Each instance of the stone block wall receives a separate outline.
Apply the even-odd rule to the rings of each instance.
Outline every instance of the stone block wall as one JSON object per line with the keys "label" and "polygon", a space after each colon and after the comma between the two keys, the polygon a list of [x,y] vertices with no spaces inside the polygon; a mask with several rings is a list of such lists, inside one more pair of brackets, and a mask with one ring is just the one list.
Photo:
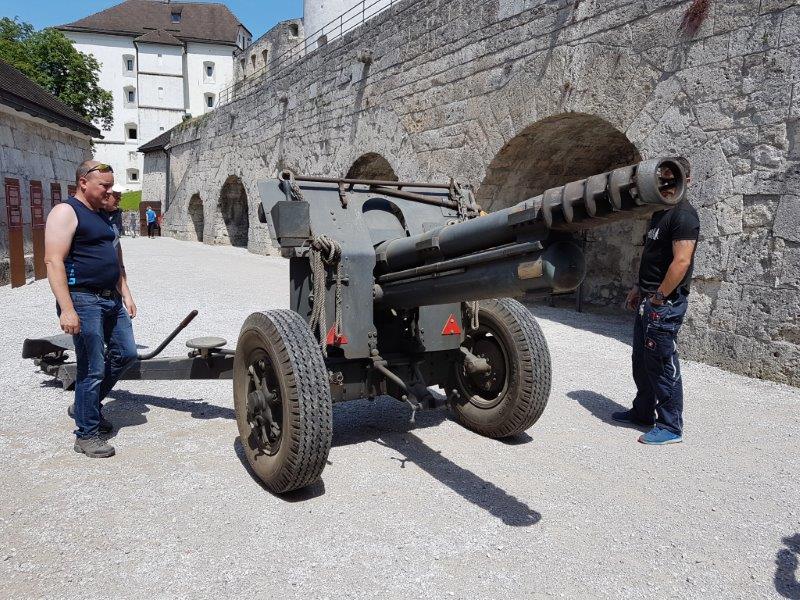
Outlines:
{"label": "stone block wall", "polygon": [[22,200],[24,227],[24,245],[26,256],[32,252],[31,238],[30,181],[42,182],[45,217],[51,208],[51,183],[60,183],[62,198],[67,197],[67,186],[74,184],[76,167],[92,155],[89,137],[53,125],[22,113],[0,106],[0,286],[9,282],[8,249],[8,227],[4,180],[9,177],[19,180]]}
{"label": "stone block wall", "polygon": [[[547,187],[614,165],[630,156],[685,155],[694,165],[690,199],[701,215],[702,229],[689,315],[682,339],[683,355],[747,374],[800,385],[800,139],[800,6],[789,0],[712,0],[693,32],[682,28],[690,0],[405,0],[342,38],[319,49],[283,71],[259,78],[257,87],[203,118],[183,125],[174,135],[170,167],[179,182],[166,217],[167,229],[177,237],[187,236],[190,197],[203,197],[206,223],[220,217],[220,190],[231,175],[240,178],[250,204],[248,248],[256,252],[269,252],[268,229],[257,222],[258,182],[286,168],[309,174],[341,176],[364,154],[380,154],[400,178],[455,179],[475,185],[477,195],[498,208]],[[590,275],[586,285],[589,300],[613,305],[634,279],[643,224],[629,223],[587,234]]]}
{"label": "stone block wall", "polygon": [[256,76],[270,76],[269,70],[280,68],[278,58],[293,51],[305,53],[305,46],[298,47],[304,40],[303,19],[291,19],[278,24],[245,49],[237,51],[234,57],[234,81],[238,83],[249,77]]}
{"label": "stone block wall", "polygon": [[165,152],[161,150],[144,153],[144,172],[149,175],[143,178],[142,183],[142,201],[161,202],[164,209],[168,208],[166,205],[167,158]]}

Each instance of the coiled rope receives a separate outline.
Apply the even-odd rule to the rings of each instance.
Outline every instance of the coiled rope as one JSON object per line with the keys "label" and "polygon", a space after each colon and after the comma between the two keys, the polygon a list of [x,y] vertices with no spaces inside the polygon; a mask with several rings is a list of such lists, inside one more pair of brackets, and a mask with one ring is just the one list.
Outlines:
{"label": "coiled rope", "polygon": [[473,301],[467,303],[469,310],[471,318],[471,330],[476,331],[479,327],[479,301]]}
{"label": "coiled rope", "polygon": [[325,235],[319,235],[314,238],[311,245],[310,263],[312,272],[313,302],[310,324],[312,331],[318,332],[323,355],[327,357],[327,333],[326,310],[327,266],[335,266],[335,303],[334,340],[338,340],[342,334],[342,312],[341,314],[343,269],[341,260],[342,254],[341,245],[335,240]]}

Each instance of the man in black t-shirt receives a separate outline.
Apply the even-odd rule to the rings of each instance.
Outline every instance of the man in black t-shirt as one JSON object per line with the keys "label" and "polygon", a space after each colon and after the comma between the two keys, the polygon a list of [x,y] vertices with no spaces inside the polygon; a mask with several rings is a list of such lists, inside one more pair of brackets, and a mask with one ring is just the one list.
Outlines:
{"label": "man in black t-shirt", "polygon": [[[634,331],[632,358],[633,377],[638,390],[631,410],[613,413],[612,418],[617,421],[651,427],[649,432],[639,437],[641,443],[658,445],[682,442],[683,390],[677,348],[677,336],[686,312],[694,259],[700,227],[697,211],[685,200],[670,209],[654,213],[649,224],[640,266],[638,283],[629,291],[626,303],[627,308],[638,311]],[[688,162],[683,165],[689,182]]]}

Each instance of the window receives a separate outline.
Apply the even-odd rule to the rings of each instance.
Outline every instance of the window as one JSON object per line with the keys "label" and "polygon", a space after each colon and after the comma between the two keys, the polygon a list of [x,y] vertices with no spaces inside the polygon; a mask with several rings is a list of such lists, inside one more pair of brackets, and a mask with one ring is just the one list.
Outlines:
{"label": "window", "polygon": [[239,60],[241,61],[240,62],[241,68],[243,72],[245,71],[246,63],[245,57]]}
{"label": "window", "polygon": [[297,24],[290,24],[289,26],[290,32],[292,36],[297,37],[299,34],[299,28]]}
{"label": "window", "polygon": [[171,22],[174,23],[180,23],[181,21],[181,13],[179,12],[172,12],[171,15]]}
{"label": "window", "polygon": [[130,107],[135,104],[136,100],[136,92],[135,88],[131,86],[124,87],[124,99],[126,106]]}
{"label": "window", "polygon": [[163,131],[165,130],[164,126],[160,126],[159,129],[159,131]]}
{"label": "window", "polygon": [[164,97],[164,88],[162,87],[158,87],[157,94],[158,92],[158,97],[159,99],[163,99]]}
{"label": "window", "polygon": [[265,67],[268,63],[268,54],[269,54],[267,49],[264,49],[261,54],[262,54],[263,65],[264,63]]}
{"label": "window", "polygon": [[128,169],[127,172],[127,181],[130,183],[137,183],[139,180],[139,170],[137,169]]}
{"label": "window", "polygon": [[214,81],[215,69],[215,63],[208,61],[204,63],[204,80],[206,83]]}
{"label": "window", "polygon": [[212,109],[215,105],[215,95],[211,93],[207,93],[206,95],[205,93],[205,100],[206,108],[208,109]]}
{"label": "window", "polygon": [[251,54],[251,59],[252,67],[255,68],[256,66],[256,56],[254,53],[252,56]]}
{"label": "window", "polygon": [[128,141],[129,140],[136,140],[138,137],[138,128],[136,124],[130,123],[125,126]]}
{"label": "window", "polygon": [[123,63],[124,71],[126,75],[132,75],[134,71],[135,64],[134,57],[130,55],[123,55]]}

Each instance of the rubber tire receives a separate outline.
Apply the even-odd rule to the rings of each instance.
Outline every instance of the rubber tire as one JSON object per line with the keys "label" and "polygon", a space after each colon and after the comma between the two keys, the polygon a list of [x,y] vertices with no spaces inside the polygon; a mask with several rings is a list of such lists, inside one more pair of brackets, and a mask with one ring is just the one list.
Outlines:
{"label": "rubber tire", "polygon": [[459,397],[452,405],[458,421],[467,428],[487,437],[498,439],[515,436],[531,427],[543,414],[549,398],[551,387],[551,358],[545,337],[535,317],[518,301],[506,298],[481,301],[479,305],[479,320],[493,330],[503,347],[508,361],[507,385],[499,404],[490,408],[479,407],[465,399],[466,394],[456,378],[454,388],[459,390]]}
{"label": "rubber tire", "polygon": [[[271,492],[279,494],[303,488],[318,480],[326,464],[332,440],[332,401],[325,362],[319,345],[307,324],[298,314],[290,310],[271,310],[252,314],[245,320],[241,329],[234,360],[234,406],[242,447],[253,471]],[[249,353],[259,347],[265,350],[273,367],[280,390],[283,413],[280,447],[275,455],[260,453],[251,444],[251,427],[247,421],[247,394],[249,381],[247,359]]]}

